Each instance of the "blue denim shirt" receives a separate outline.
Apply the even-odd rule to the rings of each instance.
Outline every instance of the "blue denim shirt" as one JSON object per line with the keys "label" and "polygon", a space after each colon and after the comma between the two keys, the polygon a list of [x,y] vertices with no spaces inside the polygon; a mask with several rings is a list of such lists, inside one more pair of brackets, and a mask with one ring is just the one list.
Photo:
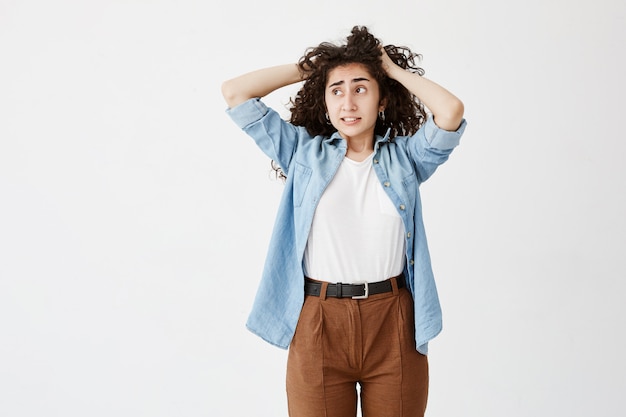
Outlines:
{"label": "blue denim shirt", "polygon": [[[330,137],[312,136],[302,127],[295,126],[282,119],[277,112],[269,108],[259,99],[251,99],[226,111],[235,123],[254,139],[264,153],[278,163],[287,176],[274,227],[258,291],[246,325],[248,329],[268,342],[286,350],[293,337],[304,300],[303,256],[316,207],[324,191],[336,172],[347,151],[346,141],[336,132]],[[399,136],[390,141],[389,134],[375,137],[374,169],[381,183],[403,220],[406,240],[406,260],[405,275],[408,288],[413,296],[415,307],[415,335],[417,351],[427,354],[428,344],[442,329],[442,316],[423,224],[419,185],[431,176],[438,166],[447,160],[454,147],[458,145],[466,124],[465,119],[455,133],[441,130],[430,117],[416,134],[410,137]]]}

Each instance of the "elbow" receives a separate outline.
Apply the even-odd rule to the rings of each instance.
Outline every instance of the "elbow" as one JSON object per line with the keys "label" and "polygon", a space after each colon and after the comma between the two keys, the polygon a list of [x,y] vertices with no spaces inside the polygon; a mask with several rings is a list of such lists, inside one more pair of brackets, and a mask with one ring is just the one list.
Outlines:
{"label": "elbow", "polygon": [[438,126],[442,129],[449,131],[456,131],[460,126],[464,116],[464,103],[455,97],[451,102],[446,105],[446,111],[434,115],[435,121]]}
{"label": "elbow", "polygon": [[223,82],[221,86],[221,92],[228,106],[232,108],[236,105],[237,101],[237,93],[235,88],[234,88],[232,80],[228,80]]}
{"label": "elbow", "polygon": [[235,79],[223,81],[221,88],[221,92],[229,108],[233,108],[251,98],[253,98],[244,92],[239,86],[240,83]]}

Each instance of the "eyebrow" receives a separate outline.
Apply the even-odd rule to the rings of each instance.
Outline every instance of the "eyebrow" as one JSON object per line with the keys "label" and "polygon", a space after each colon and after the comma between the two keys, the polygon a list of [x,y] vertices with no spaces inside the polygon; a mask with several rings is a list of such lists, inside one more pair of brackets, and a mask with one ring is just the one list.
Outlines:
{"label": "eyebrow", "polygon": [[[352,79],[351,82],[354,83],[364,81],[370,81],[368,78],[364,77],[359,77]],[[346,82],[343,80],[330,84],[328,87],[329,88],[340,85],[344,84]]]}

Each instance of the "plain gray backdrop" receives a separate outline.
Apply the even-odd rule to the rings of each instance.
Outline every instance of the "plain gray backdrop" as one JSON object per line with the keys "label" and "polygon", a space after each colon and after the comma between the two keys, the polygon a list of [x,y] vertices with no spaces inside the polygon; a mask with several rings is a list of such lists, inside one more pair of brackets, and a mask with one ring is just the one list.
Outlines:
{"label": "plain gray backdrop", "polygon": [[[513,2],[490,0],[366,1],[142,1],[0,0],[0,415],[8,417],[145,417],[287,416],[284,383],[286,352],[263,342],[244,328],[258,282],[282,185],[270,176],[270,162],[226,116],[220,82],[258,67],[295,62],[310,45],[343,40],[353,25],[367,25],[383,42],[407,46],[422,54],[426,76],[448,88],[464,101],[468,126],[460,147],[422,188],[425,221],[444,314],[444,332],[430,345],[431,391],[427,415],[492,417],[541,416],[624,416],[626,383],[626,310],[623,299],[626,294],[626,139],[623,133],[625,83],[626,3],[620,0],[576,1],[536,0]],[[283,113],[295,86],[274,92],[266,101]]]}

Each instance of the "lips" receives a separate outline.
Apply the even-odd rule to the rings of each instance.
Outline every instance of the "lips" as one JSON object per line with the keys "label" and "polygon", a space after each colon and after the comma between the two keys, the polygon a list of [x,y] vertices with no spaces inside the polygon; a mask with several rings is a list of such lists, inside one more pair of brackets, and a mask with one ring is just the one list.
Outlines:
{"label": "lips", "polygon": [[349,124],[350,124],[354,123],[360,120],[360,118],[354,117],[345,117],[341,119],[344,123]]}

